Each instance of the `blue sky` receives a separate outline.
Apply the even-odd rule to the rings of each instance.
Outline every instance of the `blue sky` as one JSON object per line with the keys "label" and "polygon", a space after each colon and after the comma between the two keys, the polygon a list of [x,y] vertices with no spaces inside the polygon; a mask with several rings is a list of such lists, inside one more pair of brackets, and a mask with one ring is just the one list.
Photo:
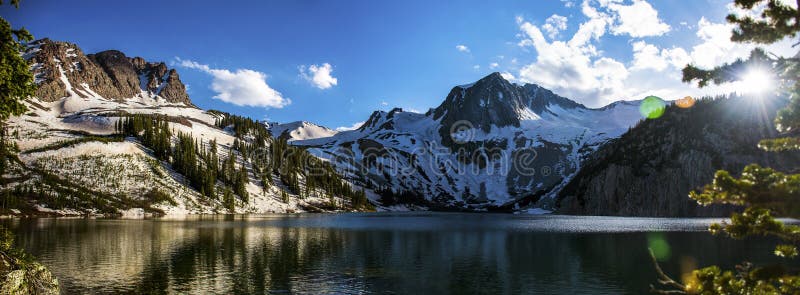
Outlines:
{"label": "blue sky", "polygon": [[[200,107],[218,109],[256,118],[282,122],[306,120],[334,128],[365,120],[373,110],[396,107],[423,112],[440,104],[452,86],[472,82],[494,71],[503,72],[517,83],[534,82],[594,108],[619,99],[639,99],[650,93],[670,99],[701,92],[677,81],[680,63],[710,64],[735,58],[750,50],[745,45],[725,44],[726,38],[703,37],[703,32],[729,32],[724,22],[730,1],[716,0],[684,1],[634,1],[598,0],[584,1],[347,1],[248,1],[226,4],[196,1],[23,1],[19,10],[7,5],[0,8],[0,14],[15,26],[24,26],[37,36],[77,43],[86,54],[112,48],[153,61],[164,61],[178,69],[184,83],[188,85],[191,99]],[[584,42],[568,42],[579,34],[581,26],[597,25],[593,36]],[[655,11],[656,17],[642,17]],[[312,67],[321,75],[315,79]],[[537,40],[537,31],[545,38]],[[775,51],[787,50],[777,45]]]}

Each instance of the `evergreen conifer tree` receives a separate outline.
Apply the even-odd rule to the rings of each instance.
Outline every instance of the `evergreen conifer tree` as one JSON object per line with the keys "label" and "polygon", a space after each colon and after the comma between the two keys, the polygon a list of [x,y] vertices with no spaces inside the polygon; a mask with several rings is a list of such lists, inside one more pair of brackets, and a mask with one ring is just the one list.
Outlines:
{"label": "evergreen conifer tree", "polygon": [[[800,243],[800,226],[785,224],[775,219],[776,216],[800,218],[800,174],[787,174],[765,167],[753,164],[745,167],[738,178],[723,170],[717,171],[712,182],[701,189],[690,193],[690,197],[702,205],[719,204],[732,204],[746,207],[742,213],[733,213],[730,223],[714,224],[709,229],[714,234],[723,234],[733,238],[742,238],[748,236],[775,236],[785,243],[776,246],[774,253],[779,257],[792,258],[797,256]],[[688,64],[683,70],[683,82],[697,82],[700,87],[739,80],[748,70],[759,69],[768,71],[780,85],[779,91],[790,96],[790,103],[778,113],[775,122],[777,129],[785,134],[783,138],[764,140],[758,146],[767,151],[800,150],[800,140],[796,133],[800,125],[800,60],[796,57],[787,58],[772,56],[762,49],[754,49],[747,60],[739,60],[707,71]],[[800,278],[796,270],[790,270],[782,265],[756,266],[746,263],[734,270],[724,270],[717,266],[711,266],[696,270],[686,275],[683,282],[678,282],[665,275],[656,263],[661,288],[650,287],[654,293],[666,294],[800,294]],[[728,15],[727,20],[736,26],[731,39],[736,42],[748,42],[762,44],[771,44],[787,37],[794,38],[800,30],[800,11],[784,2],[776,0],[735,0],[734,4],[743,10],[760,11],[756,16]]]}

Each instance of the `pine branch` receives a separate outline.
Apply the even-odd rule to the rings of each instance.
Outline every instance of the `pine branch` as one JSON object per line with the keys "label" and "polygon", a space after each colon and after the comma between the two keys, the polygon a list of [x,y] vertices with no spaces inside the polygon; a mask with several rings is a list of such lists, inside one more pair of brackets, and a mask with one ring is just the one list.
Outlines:
{"label": "pine branch", "polygon": [[654,265],[656,271],[658,275],[658,283],[665,286],[673,288],[678,290],[665,290],[657,289],[652,285],[650,285],[650,292],[657,294],[688,294],[684,290],[685,290],[685,286],[672,279],[668,275],[664,273],[659,264],[652,249],[648,249],[650,254],[651,259]]}

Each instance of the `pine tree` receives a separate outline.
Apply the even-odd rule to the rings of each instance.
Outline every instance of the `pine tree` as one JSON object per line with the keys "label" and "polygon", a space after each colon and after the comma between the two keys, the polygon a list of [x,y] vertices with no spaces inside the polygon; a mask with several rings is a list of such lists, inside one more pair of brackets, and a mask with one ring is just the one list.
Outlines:
{"label": "pine tree", "polygon": [[0,177],[4,176],[8,166],[8,158],[13,155],[13,149],[9,147],[9,142],[6,137],[6,131],[5,127],[0,127]]}
{"label": "pine tree", "polygon": [[233,193],[229,187],[225,187],[223,195],[223,203],[226,209],[227,209],[231,212],[235,212],[235,201]]}
{"label": "pine tree", "polygon": [[[23,59],[19,52],[25,51],[25,47],[21,42],[33,41],[33,37],[25,28],[14,29],[4,18],[0,17],[0,62],[0,113],[0,128],[4,128],[4,121],[11,116],[22,114],[27,109],[21,101],[35,95],[36,87],[28,62]],[[47,268],[36,262],[26,252],[13,248],[13,233],[0,226],[0,256],[6,272],[19,270],[21,274],[17,292],[21,293],[42,294],[59,294],[58,280],[54,279]],[[4,174],[6,158],[13,152],[7,146],[5,129],[0,136],[0,175]],[[10,0],[11,4],[18,8],[19,0]],[[1,0],[0,5],[5,3]]]}
{"label": "pine tree", "polygon": [[237,173],[237,177],[234,183],[234,191],[240,198],[244,203],[248,203],[248,193],[245,186],[249,183],[248,173],[246,167],[242,164],[241,170]]}
{"label": "pine tree", "polygon": [[[712,224],[709,230],[714,234],[723,234],[733,238],[741,238],[749,236],[775,236],[785,243],[776,246],[774,253],[779,257],[792,258],[797,256],[800,243],[800,226],[785,224],[775,219],[776,216],[800,218],[800,174],[785,174],[766,167],[753,164],[745,167],[738,179],[722,169],[716,173],[712,182],[701,189],[690,193],[690,197],[702,205],[719,204],[732,204],[746,207],[742,213],[733,213],[730,223]],[[800,60],[796,58],[772,57],[764,49],[754,49],[747,60],[738,60],[707,71],[688,64],[683,70],[683,82],[697,82],[700,87],[739,80],[747,70],[756,68],[769,71],[782,86],[779,90],[790,95],[790,103],[779,112],[774,122],[779,132],[784,132],[785,138],[763,140],[758,147],[768,151],[800,150],[800,141],[795,132],[800,126]],[[763,267],[757,267],[747,263],[732,271],[713,266],[695,270],[681,283],[669,278],[655,263],[664,289],[657,289],[651,286],[653,292],[665,294],[800,294],[800,277],[795,269],[791,270],[780,265]],[[742,9],[751,10],[764,7],[759,17],[730,15],[726,19],[736,26],[731,39],[736,42],[750,42],[764,44],[774,43],[788,37],[795,37],[800,28],[800,10],[777,0],[736,0],[735,5]]]}
{"label": "pine tree", "polygon": [[284,203],[288,203],[289,201],[289,196],[286,191],[282,190],[281,191],[281,199]]}
{"label": "pine tree", "polygon": [[[33,40],[33,36],[28,31],[23,28],[17,29],[13,29],[9,23],[0,16],[0,60],[3,60],[0,64],[0,98],[0,122],[4,121],[10,116],[22,114],[26,109],[21,100],[35,95],[36,87],[28,62],[21,57],[20,52],[25,51],[25,46],[21,43]],[[19,0],[12,0],[12,4],[18,7]]]}

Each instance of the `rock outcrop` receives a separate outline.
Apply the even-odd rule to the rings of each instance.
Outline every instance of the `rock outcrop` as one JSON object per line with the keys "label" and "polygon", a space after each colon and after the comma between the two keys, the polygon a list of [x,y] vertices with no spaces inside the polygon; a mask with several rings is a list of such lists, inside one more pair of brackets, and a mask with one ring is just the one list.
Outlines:
{"label": "rock outcrop", "polygon": [[681,216],[727,216],[733,208],[728,206],[701,207],[687,196],[689,192],[710,182],[718,169],[725,169],[737,175],[746,164],[755,163],[788,172],[800,165],[800,153],[770,153],[756,148],[760,139],[777,136],[773,123],[776,111],[785,105],[787,100],[779,98],[759,99],[748,97],[700,101],[688,110],[672,106],[668,107],[663,117],[642,122],[621,137],[602,147],[587,160],[578,174],[560,191],[557,201],[560,213],[587,215],[654,216],[676,217]]}
{"label": "rock outcrop", "polygon": [[73,94],[81,97],[100,96],[109,99],[124,100],[139,96],[147,96],[163,99],[167,102],[191,105],[185,86],[174,69],[168,69],[164,62],[148,62],[140,57],[128,57],[118,50],[111,50],[85,55],[79,47],[71,43],[53,41],[47,38],[31,42],[23,56],[32,63],[32,68],[38,88],[36,96],[45,101],[54,101]]}

